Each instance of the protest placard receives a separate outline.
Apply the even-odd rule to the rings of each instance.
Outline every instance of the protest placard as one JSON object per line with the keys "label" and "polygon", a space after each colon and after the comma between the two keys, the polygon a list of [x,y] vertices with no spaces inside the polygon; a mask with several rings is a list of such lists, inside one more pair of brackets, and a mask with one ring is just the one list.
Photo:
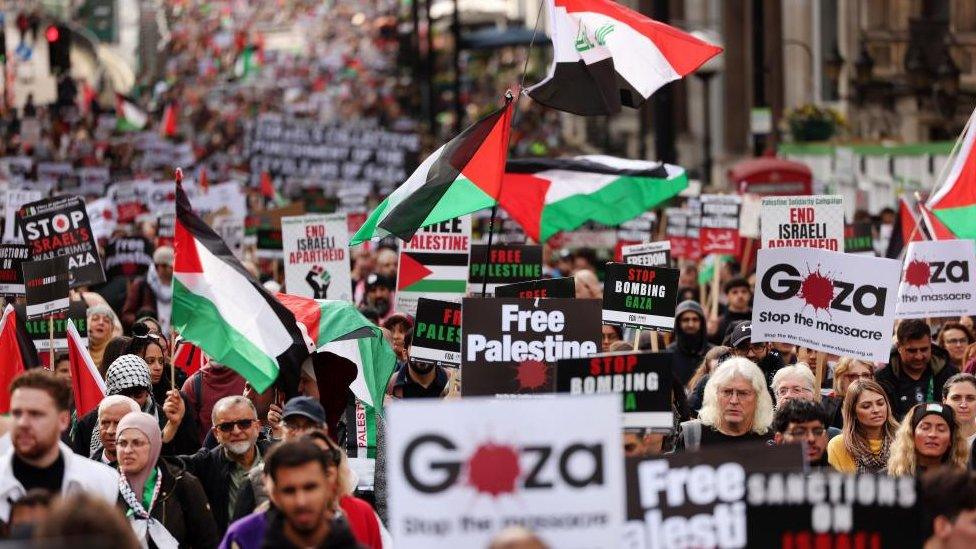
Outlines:
{"label": "protest placard", "polygon": [[602,318],[604,324],[641,329],[664,330],[669,331],[674,329],[674,316],[676,305],[679,270],[665,267],[649,267],[609,262],[606,266],[606,276],[604,285]]}
{"label": "protest placard", "polygon": [[156,246],[172,246],[175,235],[175,213],[159,214],[157,220],[156,242]]}
{"label": "protest placard", "polygon": [[740,210],[739,233],[740,237],[752,239],[759,239],[761,234],[760,227],[762,200],[761,196],[749,193],[742,195],[742,201]]}
{"label": "protest placard", "polygon": [[433,365],[439,367],[459,367],[461,363],[460,351],[461,343],[461,303],[423,298],[419,298],[416,305],[415,326],[409,354],[412,363]]}
{"label": "protest placard", "polygon": [[25,289],[23,276],[23,272],[21,266],[23,262],[30,260],[30,248],[24,245],[10,244],[0,245],[0,295],[17,297],[25,295]]}
{"label": "protest placard", "polygon": [[497,297],[536,298],[575,298],[575,277],[562,277],[527,281],[518,283],[496,286],[494,294]]}
{"label": "protest placard", "polygon": [[553,368],[558,359],[587,357],[597,353],[601,346],[600,301],[591,299],[572,299],[464,298],[462,309],[462,371],[463,377],[462,392],[466,396],[513,394],[552,393],[554,388]]}
{"label": "protest placard", "polygon": [[79,180],[71,163],[63,162],[39,162],[37,165],[37,181],[51,184],[59,190],[75,190],[78,186]]}
{"label": "protest placard", "polygon": [[[666,208],[665,213],[666,224],[665,227],[665,235],[670,243],[671,248],[670,250],[671,256],[677,259],[689,258],[692,253],[690,249],[690,240],[688,236],[688,224],[691,213],[688,210],[680,208]],[[697,233],[695,239],[697,242]]]}
{"label": "protest placard", "polygon": [[75,324],[83,343],[87,344],[88,340],[87,321],[87,305],[82,301],[71,301],[67,310],[53,314],[53,339],[49,327],[49,321],[47,317],[28,319],[25,305],[15,305],[18,322],[23,325],[27,334],[39,352],[47,352],[51,347],[52,342],[55,352],[67,350],[67,320],[71,319]]}
{"label": "protest placard", "polygon": [[674,427],[674,414],[672,410],[672,355],[667,353],[637,353],[602,354],[587,358],[571,359],[562,359],[557,362],[556,375],[556,392],[577,395],[606,394],[620,394],[623,404],[623,427],[628,428],[644,428],[670,432]]}
{"label": "protest placard", "polygon": [[28,319],[43,317],[49,317],[53,314],[67,310],[69,306],[69,287],[68,256],[57,256],[48,259],[22,262],[22,266],[26,297],[26,315]]}
{"label": "protest placard", "polygon": [[653,211],[647,211],[637,217],[622,223],[618,226],[617,233],[617,239],[626,241],[645,242],[649,240],[653,237],[655,228],[657,221],[657,214]]}
{"label": "protest placard", "polygon": [[68,257],[69,287],[90,286],[104,282],[105,278],[96,243],[91,230],[84,200],[75,196],[61,196],[24,204],[17,213],[17,222],[31,251],[31,259],[36,261],[61,256]]}
{"label": "protest placard", "polygon": [[630,245],[622,247],[621,251],[623,263],[646,266],[670,266],[671,245],[671,241],[660,241]]}
{"label": "protest placard", "polygon": [[515,283],[538,279],[542,278],[542,247],[538,245],[508,244],[492,246],[490,259],[487,245],[476,244],[471,247],[470,262],[470,268],[468,280],[468,292],[477,295],[481,294],[487,268],[487,295],[492,295],[498,285]]}
{"label": "protest placard", "polygon": [[352,300],[352,293],[348,245],[349,235],[345,214],[309,214],[301,216],[287,216],[281,218],[281,231],[283,246],[285,283],[286,293],[317,299]]}
{"label": "protest placard", "polygon": [[838,195],[816,195],[812,196],[763,197],[761,207],[761,239],[763,248],[818,248],[844,252],[844,210],[843,197]]}
{"label": "protest placard", "polygon": [[111,180],[110,169],[107,167],[94,166],[78,168],[77,172],[79,181],[77,192],[81,194],[99,196],[104,195]]}
{"label": "protest placard", "polygon": [[857,223],[849,225],[845,225],[845,243],[844,252],[849,253],[874,256],[872,227],[870,223]]}
{"label": "protest placard", "polygon": [[154,248],[148,240],[142,237],[118,237],[109,241],[105,248],[105,268],[107,276],[111,278],[118,276],[132,277],[144,275],[152,265]]}
{"label": "protest placard", "polygon": [[608,395],[511,400],[469,399],[450,401],[403,401],[389,408],[388,435],[390,531],[400,548],[437,548],[487,547],[494,535],[510,526],[523,526],[539,536],[547,546],[572,549],[617,546],[624,510],[619,397]]}
{"label": "protest placard", "polygon": [[895,314],[897,318],[954,317],[976,314],[976,287],[973,283],[976,279],[976,247],[972,240],[939,240],[935,241],[919,241],[909,243],[904,259]]}
{"label": "protest placard", "polygon": [[739,212],[741,198],[736,195],[704,195],[700,196],[701,204],[701,213],[699,238],[702,255],[713,254],[736,254],[738,249],[739,233],[738,235]]}
{"label": "protest placard", "polygon": [[396,310],[412,315],[416,312],[418,298],[425,297],[447,301],[460,301],[466,292],[471,244],[471,215],[460,217],[424,227],[400,245],[397,275]]}
{"label": "protest placard", "polygon": [[847,355],[862,360],[885,362],[889,359],[901,263],[892,259],[867,257],[813,248],[774,248],[759,250],[756,274],[757,280],[752,319],[752,342],[784,342],[843,356]]}
{"label": "protest placard", "polygon": [[35,190],[12,189],[5,191],[6,196],[5,201],[5,222],[3,236],[3,243],[23,244],[24,240],[19,227],[16,222],[17,213],[24,204],[37,201],[42,198],[42,192]]}

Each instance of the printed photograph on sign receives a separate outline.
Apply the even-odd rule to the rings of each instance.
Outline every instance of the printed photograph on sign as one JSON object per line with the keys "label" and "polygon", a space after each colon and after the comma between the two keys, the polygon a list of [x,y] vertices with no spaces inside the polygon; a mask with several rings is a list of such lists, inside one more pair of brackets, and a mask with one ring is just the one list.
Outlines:
{"label": "printed photograph on sign", "polygon": [[593,299],[570,299],[464,298],[462,308],[462,391],[464,396],[520,395],[553,392],[555,384],[554,370],[556,361],[565,358],[579,358],[594,355],[601,349],[600,301]]}
{"label": "printed photograph on sign", "polygon": [[624,488],[619,397],[615,395],[575,396],[560,395],[545,399],[470,399],[439,402],[420,400],[398,402],[387,409],[387,448],[390,521],[388,526],[398,548],[439,549],[486,547],[498,533],[513,525],[528,528],[550,547],[574,549],[613,547],[619,538],[624,514]]}
{"label": "printed photograph on sign", "polygon": [[757,282],[752,314],[752,342],[784,342],[834,354],[872,361],[887,362],[890,355],[901,264],[897,260],[853,255],[813,248],[775,248],[759,250],[756,275]]}
{"label": "printed photograph on sign", "polygon": [[604,324],[630,328],[672,331],[674,327],[674,316],[676,305],[679,274],[678,270],[665,267],[648,267],[615,263],[607,263],[606,268],[606,277],[604,285],[602,319]]}
{"label": "printed photograph on sign", "polygon": [[976,314],[976,244],[971,240],[939,240],[914,242],[909,243],[904,259],[896,309],[896,318],[953,317]]}
{"label": "printed photograph on sign", "polygon": [[416,313],[418,299],[422,297],[459,302],[466,292],[471,246],[471,216],[467,215],[421,228],[410,240],[401,243],[399,253],[397,275],[396,310],[412,315]]}
{"label": "printed photograph on sign", "polygon": [[281,218],[281,236],[285,275],[285,293],[309,298],[352,301],[352,292],[348,242],[349,238],[346,214],[311,214],[302,216],[286,216]]}
{"label": "printed photograph on sign", "polygon": [[460,367],[461,361],[460,353],[461,343],[461,303],[422,298],[418,298],[415,319],[415,326],[409,351],[410,362],[417,364],[429,364],[435,367]]}
{"label": "printed photograph on sign", "polygon": [[834,251],[844,252],[844,208],[843,197],[838,195],[815,195],[809,196],[763,197],[761,208],[761,239],[763,248],[819,248]]}
{"label": "printed photograph on sign", "polygon": [[542,278],[542,245],[492,245],[489,258],[487,245],[475,244],[471,250],[470,268],[468,282],[468,294],[481,296],[483,283],[487,280],[487,295],[493,295],[495,289],[498,285],[529,281]]}

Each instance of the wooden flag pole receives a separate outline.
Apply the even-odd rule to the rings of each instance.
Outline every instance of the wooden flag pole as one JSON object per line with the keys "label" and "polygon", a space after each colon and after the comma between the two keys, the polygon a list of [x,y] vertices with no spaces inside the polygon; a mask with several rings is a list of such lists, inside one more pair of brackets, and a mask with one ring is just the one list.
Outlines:
{"label": "wooden flag pole", "polygon": [[641,331],[640,329],[636,329],[635,332],[633,343],[633,350],[635,351],[639,350],[639,343]]}
{"label": "wooden flag pole", "polygon": [[53,341],[54,341],[54,325],[53,318],[54,320],[53,314],[48,317],[49,339],[49,366],[51,371],[54,371],[54,357],[55,357]]}
{"label": "wooden flag pole", "polygon": [[817,351],[815,371],[815,375],[817,380],[817,391],[820,391],[823,385],[824,374],[825,370],[826,360],[826,353],[822,351]]}
{"label": "wooden flag pole", "polygon": [[652,352],[659,352],[658,333],[659,332],[653,331],[649,333],[651,333],[651,348]]}
{"label": "wooden flag pole", "polygon": [[720,290],[720,271],[721,265],[719,260],[719,256],[715,255],[713,262],[713,271],[710,308],[711,310],[711,316],[715,317],[718,316],[719,303],[719,299],[718,295]]}
{"label": "wooden flag pole", "polygon": [[169,354],[170,354],[171,385],[171,389],[176,389],[175,380],[175,365],[176,343],[175,336],[170,344]]}
{"label": "wooden flag pole", "polygon": [[497,202],[496,205],[492,206],[489,224],[489,230],[485,262],[483,264],[482,290],[481,295],[482,299],[486,297],[486,292],[488,276],[488,267],[491,263],[490,259],[493,237],[493,232],[497,209]]}
{"label": "wooden flag pole", "polygon": [[744,253],[742,257],[742,264],[741,271],[744,276],[748,275],[751,264],[751,258],[753,247],[754,240],[751,238],[746,238]]}

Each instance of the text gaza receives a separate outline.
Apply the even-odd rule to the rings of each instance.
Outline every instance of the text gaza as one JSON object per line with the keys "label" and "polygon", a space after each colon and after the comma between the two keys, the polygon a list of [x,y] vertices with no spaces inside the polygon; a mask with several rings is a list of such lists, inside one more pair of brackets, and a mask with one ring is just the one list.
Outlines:
{"label": "text gaza", "polygon": [[[830,308],[845,312],[851,312],[852,308],[862,315],[869,316],[884,316],[885,302],[888,289],[869,285],[854,286],[854,284],[838,280],[831,280],[835,293],[830,302]],[[803,282],[802,275],[793,265],[780,263],[772,266],[764,274],[761,281],[761,289],[764,294],[771,299],[780,301],[789,299],[800,293]]]}

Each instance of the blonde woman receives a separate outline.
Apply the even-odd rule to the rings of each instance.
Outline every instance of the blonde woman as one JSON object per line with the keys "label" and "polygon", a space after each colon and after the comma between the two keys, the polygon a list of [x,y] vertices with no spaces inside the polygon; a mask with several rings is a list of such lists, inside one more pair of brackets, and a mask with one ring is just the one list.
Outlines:
{"label": "blonde woman", "polygon": [[833,376],[834,387],[832,393],[822,400],[828,415],[829,427],[843,428],[843,417],[841,411],[844,398],[851,383],[859,379],[874,379],[874,369],[872,364],[847,356],[839,358],[834,369]]}
{"label": "blonde woman", "polygon": [[955,416],[952,407],[934,403],[921,403],[911,409],[897,431],[891,450],[887,471],[891,476],[913,476],[923,474],[925,471],[944,466],[962,470],[966,469],[970,450],[956,423]]}
{"label": "blonde woman", "polygon": [[842,406],[842,412],[844,420],[842,434],[831,439],[827,447],[828,462],[837,471],[846,473],[863,472],[880,472],[886,468],[890,453],[890,447],[899,424],[893,418],[891,405],[882,387],[874,380],[858,380],[850,385]]}
{"label": "blonde woman", "polygon": [[971,448],[976,438],[976,376],[966,373],[958,373],[949,378],[943,388],[943,404],[950,406],[953,410],[960,432],[967,442],[967,448]]}

